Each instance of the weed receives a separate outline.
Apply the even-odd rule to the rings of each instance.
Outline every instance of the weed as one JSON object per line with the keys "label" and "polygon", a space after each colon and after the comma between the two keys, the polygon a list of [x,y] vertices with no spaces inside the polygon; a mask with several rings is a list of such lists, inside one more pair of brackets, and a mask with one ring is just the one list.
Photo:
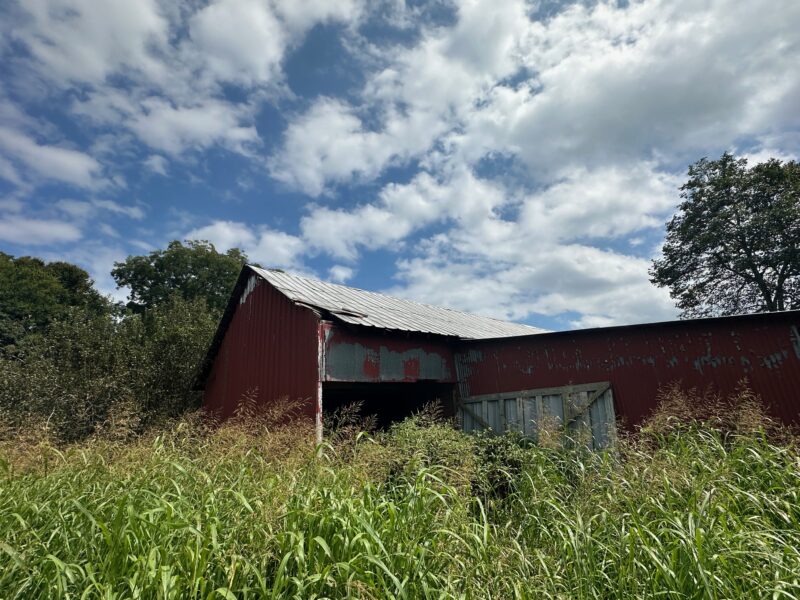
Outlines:
{"label": "weed", "polygon": [[614,451],[591,453],[577,445],[534,446],[521,438],[466,436],[428,414],[418,415],[382,433],[366,434],[351,422],[320,447],[315,444],[311,423],[260,413],[248,403],[233,420],[216,424],[193,414],[163,430],[138,435],[98,435],[80,444],[60,448],[47,439],[44,423],[24,440],[2,435],[0,470],[0,598],[653,598],[800,598],[800,456],[793,438],[771,436],[745,393],[728,414],[687,412],[679,404],[703,397],[671,390],[672,416],[662,412],[638,433],[621,437]]}

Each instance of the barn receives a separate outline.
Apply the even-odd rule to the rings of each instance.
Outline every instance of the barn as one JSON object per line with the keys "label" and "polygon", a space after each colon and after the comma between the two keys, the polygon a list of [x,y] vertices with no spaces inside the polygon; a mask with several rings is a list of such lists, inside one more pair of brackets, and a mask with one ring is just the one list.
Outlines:
{"label": "barn", "polygon": [[595,447],[606,445],[618,420],[635,426],[654,409],[657,389],[672,382],[728,394],[745,378],[776,418],[788,423],[800,422],[800,406],[795,393],[800,387],[800,311],[793,311],[554,332],[293,275],[279,270],[244,266],[197,378],[197,388],[204,391],[204,407],[224,418],[231,415],[246,392],[256,391],[260,404],[290,400],[302,407],[301,413],[316,423],[317,437],[322,439],[324,416],[351,402],[361,401],[364,413],[376,415],[380,426],[402,418],[429,402],[436,401],[468,431],[489,428],[496,431],[514,429],[535,437],[542,424],[551,420],[570,430],[587,433]]}

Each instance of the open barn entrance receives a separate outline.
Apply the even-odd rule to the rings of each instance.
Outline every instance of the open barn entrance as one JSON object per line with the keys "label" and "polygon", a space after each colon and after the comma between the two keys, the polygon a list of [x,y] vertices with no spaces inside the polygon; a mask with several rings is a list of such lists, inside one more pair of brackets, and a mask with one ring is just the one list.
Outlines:
{"label": "open barn entrance", "polygon": [[428,403],[437,403],[444,417],[451,417],[454,413],[453,396],[455,384],[422,381],[410,383],[359,383],[331,382],[323,384],[323,416],[326,428],[335,425],[337,411],[349,406],[360,403],[359,416],[366,418],[374,415],[377,428],[386,429],[393,423],[400,421],[420,410]]}

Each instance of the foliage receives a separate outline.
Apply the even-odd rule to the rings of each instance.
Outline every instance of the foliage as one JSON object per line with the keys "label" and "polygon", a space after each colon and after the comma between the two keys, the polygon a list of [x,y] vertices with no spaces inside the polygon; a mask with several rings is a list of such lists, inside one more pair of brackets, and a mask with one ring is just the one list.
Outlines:
{"label": "foliage", "polygon": [[[59,441],[77,441],[112,425],[117,433],[123,420],[133,433],[197,405],[200,397],[192,388],[193,379],[214,332],[221,309],[246,257],[236,249],[220,255],[208,242],[190,242],[186,246],[174,241],[167,249],[120,263],[114,273],[121,284],[132,284],[135,312],[114,307],[93,288],[93,283],[84,269],[65,262],[47,262],[31,257],[16,258],[0,253],[0,413],[12,425],[23,423],[38,423]],[[216,304],[209,309],[206,297]]]}
{"label": "foliage", "polygon": [[163,304],[143,314],[116,319],[107,314],[97,314],[84,308],[74,308],[50,325],[46,333],[27,336],[13,352],[0,357],[0,408],[14,423],[45,422],[56,437],[62,440],[77,440],[91,434],[98,427],[123,414],[137,429],[197,406],[199,395],[191,390],[192,379],[214,331],[216,320],[201,300],[188,302],[175,295]]}
{"label": "foliage", "polygon": [[163,303],[171,296],[177,293],[188,301],[202,299],[215,314],[221,314],[227,304],[232,289],[243,266],[247,261],[247,257],[241,250],[234,248],[224,253],[218,252],[212,244],[206,241],[187,241],[185,245],[177,240],[169,243],[167,249],[154,251],[146,255],[130,256],[124,261],[115,263],[112,275],[120,287],[126,286],[130,288],[128,307],[135,312],[142,312]]}
{"label": "foliage", "polygon": [[668,223],[662,258],[654,261],[650,273],[653,284],[668,288],[684,316],[691,317],[786,310],[800,307],[800,164],[772,159],[748,168],[746,159],[726,153],[717,161],[702,159],[688,168],[689,179],[681,188],[682,201],[678,212]]}
{"label": "foliage", "polygon": [[48,325],[56,319],[63,318],[71,307],[83,307],[97,315],[109,311],[109,303],[93,287],[93,283],[86,271],[72,264],[58,261],[46,263],[40,259],[25,256],[16,258],[0,251],[0,349],[18,343],[26,334],[44,331]]}
{"label": "foliage", "polygon": [[[59,452],[41,441],[22,461],[19,443],[0,447],[0,553],[3,557],[0,584],[4,598],[588,598],[791,598],[800,595],[800,458],[794,442],[774,443],[759,428],[746,432],[721,428],[716,421],[688,420],[679,428],[657,425],[622,441],[614,453],[592,453],[574,448],[542,448],[503,438],[476,440],[423,417],[412,419],[381,435],[344,434],[316,448],[310,423],[296,422],[283,426],[250,418],[216,427],[192,417],[155,436],[122,443],[97,439]],[[507,465],[504,491],[495,493],[489,479]],[[669,411],[691,399],[672,390]],[[465,473],[473,479],[473,487],[460,484]]]}

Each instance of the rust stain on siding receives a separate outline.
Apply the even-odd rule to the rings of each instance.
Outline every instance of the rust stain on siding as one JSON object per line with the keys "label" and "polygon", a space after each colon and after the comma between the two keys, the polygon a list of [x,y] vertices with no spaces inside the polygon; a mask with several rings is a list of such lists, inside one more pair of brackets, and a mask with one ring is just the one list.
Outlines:
{"label": "rust stain on siding", "polygon": [[402,351],[394,350],[385,345],[380,345],[377,349],[368,347],[360,343],[334,343],[328,345],[326,360],[326,379],[340,381],[364,381],[389,382],[428,380],[450,381],[453,377],[447,358],[435,352],[428,352],[421,348],[413,348]]}
{"label": "rust stain on siding", "polygon": [[479,340],[464,342],[456,356],[461,394],[465,396],[508,392],[608,380],[612,382],[618,414],[631,425],[641,422],[654,408],[659,387],[678,381],[685,387],[710,388],[725,394],[732,392],[742,379],[746,379],[753,390],[762,397],[773,415],[785,422],[800,422],[800,416],[795,399],[800,388],[800,326],[797,313],[774,313],[715,321],[680,321],[651,325],[551,333],[510,340]]}
{"label": "rust stain on siding", "polygon": [[385,335],[380,332],[346,330],[331,324],[325,343],[326,361],[325,380],[332,381],[374,382],[411,382],[423,380],[445,382],[456,382],[452,346],[444,341],[432,340],[424,336],[407,336],[398,339],[398,335]]}

